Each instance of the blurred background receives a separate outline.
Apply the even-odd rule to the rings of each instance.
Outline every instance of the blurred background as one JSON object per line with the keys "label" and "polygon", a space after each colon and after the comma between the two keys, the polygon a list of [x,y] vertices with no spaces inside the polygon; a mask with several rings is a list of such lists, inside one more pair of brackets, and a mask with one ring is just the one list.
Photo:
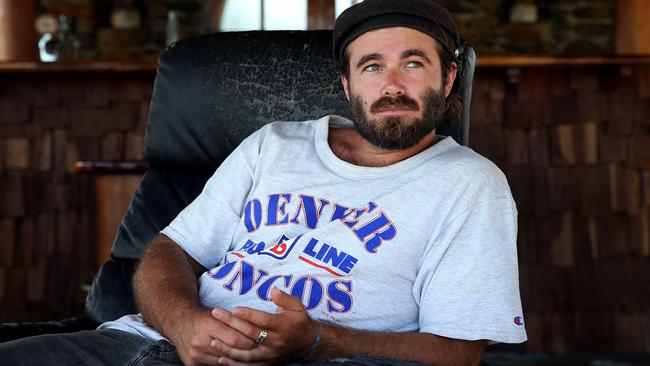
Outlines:
{"label": "blurred background", "polygon": [[[462,36],[474,45],[478,58],[471,108],[470,146],[499,165],[508,178],[519,209],[519,238],[520,280],[529,342],[507,350],[547,355],[606,354],[647,355],[650,351],[650,21],[650,0],[441,0],[458,22]],[[335,16],[356,1],[307,0],[0,0],[0,321],[29,321],[57,319],[82,314],[85,295],[98,266],[106,260],[119,222],[141,177],[142,144],[156,67],[156,56],[173,41],[207,32],[264,29],[332,29]],[[78,161],[107,162],[135,167],[133,174],[94,174],[79,167]]]}

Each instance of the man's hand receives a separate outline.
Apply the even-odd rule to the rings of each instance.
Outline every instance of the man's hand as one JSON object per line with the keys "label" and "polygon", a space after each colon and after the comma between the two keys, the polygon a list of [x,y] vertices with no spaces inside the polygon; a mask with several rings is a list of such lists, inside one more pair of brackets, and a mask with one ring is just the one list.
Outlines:
{"label": "man's hand", "polygon": [[257,347],[252,349],[243,349],[218,339],[212,340],[211,345],[224,356],[219,359],[219,363],[227,365],[267,365],[285,361],[303,358],[311,349],[318,330],[318,324],[308,316],[300,299],[285,293],[274,287],[271,291],[271,298],[278,308],[275,314],[244,307],[234,308],[231,314],[222,310],[213,312],[215,318],[252,339],[257,339],[262,328],[268,332],[266,340]]}
{"label": "man's hand", "polygon": [[236,330],[216,319],[212,314],[216,314],[224,310],[218,309],[197,309],[185,313],[175,321],[174,331],[168,335],[171,341],[175,344],[179,356],[185,365],[217,365],[219,357],[224,355],[216,348],[211,346],[211,342],[215,340],[230,347],[245,350],[249,350],[257,346],[257,343]]}
{"label": "man's hand", "polygon": [[[147,322],[176,344],[180,357],[186,364],[193,365],[198,363],[236,365],[247,363],[266,365],[282,361],[304,358],[313,346],[315,338],[322,328],[321,341],[313,357],[322,358],[368,355],[418,361],[441,366],[450,365],[477,365],[486,342],[482,340],[472,341],[447,338],[425,333],[388,333],[348,329],[328,324],[319,325],[309,317],[299,299],[274,288],[271,293],[272,300],[279,307],[275,314],[247,308],[235,308],[232,313],[219,309],[210,310],[201,307],[198,297],[198,277],[206,270],[166,236],[158,235],[147,248],[134,276],[133,283],[135,296],[138,307]],[[268,332],[267,340],[253,348],[262,327]]]}
{"label": "man's hand", "polygon": [[217,339],[224,344],[238,349],[249,350],[258,343],[213,317],[212,312],[219,313],[219,309],[212,310],[202,307],[199,301],[197,279],[206,269],[193,259],[168,237],[159,234],[145,250],[133,279],[134,292],[138,307],[147,323],[173,342],[182,361],[188,365],[206,364],[217,365],[219,357],[224,354],[209,345],[213,339]]}
{"label": "man's hand", "polygon": [[250,338],[256,339],[263,327],[268,333],[267,339],[256,348],[245,350],[230,346],[218,340],[211,341],[211,345],[225,356],[219,358],[219,363],[231,366],[252,366],[277,364],[286,361],[304,358],[311,350],[317,335],[321,334],[321,341],[313,355],[316,359],[324,358],[360,356],[364,355],[416,361],[443,366],[478,365],[486,342],[482,340],[472,341],[448,338],[427,333],[411,332],[371,332],[344,328],[324,323],[318,324],[308,316],[299,299],[273,288],[271,294],[272,300],[278,307],[276,315],[248,308],[236,308],[230,313],[224,311],[212,312],[216,318]]}

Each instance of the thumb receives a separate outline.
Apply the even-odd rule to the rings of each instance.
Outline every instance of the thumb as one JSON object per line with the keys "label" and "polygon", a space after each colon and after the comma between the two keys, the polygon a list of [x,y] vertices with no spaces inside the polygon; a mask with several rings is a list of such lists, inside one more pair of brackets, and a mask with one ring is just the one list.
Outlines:
{"label": "thumb", "polygon": [[273,301],[278,307],[278,311],[284,310],[287,311],[304,311],[304,306],[301,302],[299,298],[286,293],[274,286],[271,291],[271,297]]}

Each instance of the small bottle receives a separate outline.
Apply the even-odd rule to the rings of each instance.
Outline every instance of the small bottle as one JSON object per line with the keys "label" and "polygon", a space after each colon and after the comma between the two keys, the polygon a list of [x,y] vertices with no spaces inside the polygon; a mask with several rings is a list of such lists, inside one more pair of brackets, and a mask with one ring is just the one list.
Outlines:
{"label": "small bottle", "polygon": [[39,55],[41,62],[54,62],[58,60],[59,40],[58,41],[59,24],[57,18],[51,14],[43,14],[36,19],[35,24],[36,31],[41,36],[38,42]]}
{"label": "small bottle", "polygon": [[179,40],[179,28],[177,12],[173,10],[169,10],[167,15],[166,32],[166,45],[168,46],[175,42]]}
{"label": "small bottle", "polygon": [[45,33],[40,39],[38,43],[39,55],[41,62],[54,62],[58,60],[58,40],[53,37],[51,33]]}

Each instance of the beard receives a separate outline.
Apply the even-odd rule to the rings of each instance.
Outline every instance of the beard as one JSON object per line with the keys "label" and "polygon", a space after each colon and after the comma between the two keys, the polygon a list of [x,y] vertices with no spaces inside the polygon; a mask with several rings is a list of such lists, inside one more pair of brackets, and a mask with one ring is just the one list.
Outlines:
{"label": "beard", "polygon": [[[360,96],[352,94],[350,103],[352,116],[357,130],[363,138],[376,147],[387,150],[403,150],[417,145],[422,139],[433,131],[442,123],[444,116],[445,97],[443,88],[438,89],[428,88],[422,95],[423,110],[422,117],[409,120],[400,116],[389,116],[382,119],[370,119],[363,109],[363,102]],[[417,101],[405,96],[396,97],[382,97],[371,105],[370,112],[375,113],[388,106],[401,107],[413,110],[420,110]]]}

